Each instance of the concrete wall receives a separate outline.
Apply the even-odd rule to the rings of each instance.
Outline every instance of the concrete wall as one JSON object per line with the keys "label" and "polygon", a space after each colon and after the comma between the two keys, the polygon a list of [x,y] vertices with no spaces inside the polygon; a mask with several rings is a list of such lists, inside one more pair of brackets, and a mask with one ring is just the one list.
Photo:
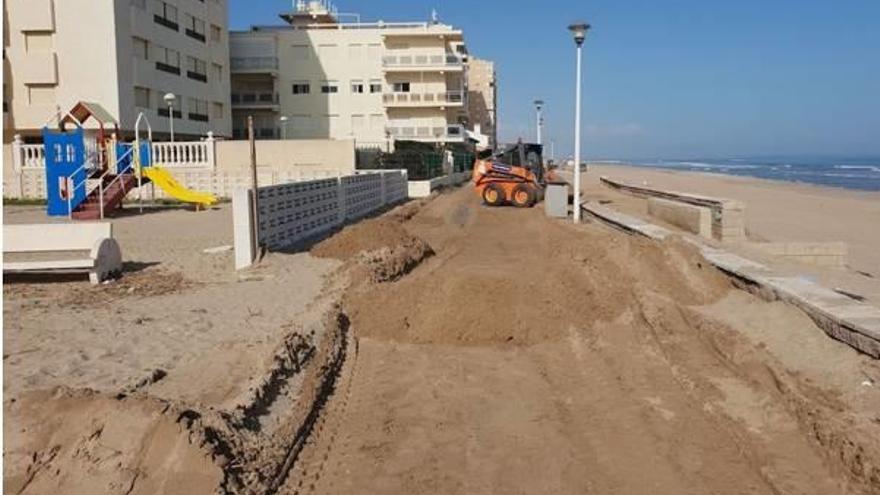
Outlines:
{"label": "concrete wall", "polygon": [[[257,168],[270,168],[276,171],[287,171],[293,169],[305,171],[314,170],[335,170],[344,175],[352,173],[355,169],[355,146],[353,140],[260,140],[256,141]],[[250,147],[247,141],[238,140],[234,141],[217,141],[216,146],[217,171],[233,172],[239,170],[249,170],[250,158]]]}
{"label": "concrete wall", "polygon": [[406,171],[394,170],[362,173],[340,177],[258,188],[259,227],[259,243],[254,242],[251,210],[252,192],[246,188],[238,189],[233,195],[233,210],[236,268],[240,269],[251,265],[255,257],[255,248],[257,244],[271,250],[282,250],[336,228],[346,223],[360,219],[386,206],[406,200]]}
{"label": "concrete wall", "polygon": [[648,198],[647,202],[649,214],[670,224],[680,228],[688,232],[699,235],[705,238],[712,238],[712,211],[708,208],[663,199],[657,198]]}
{"label": "concrete wall", "polygon": [[472,175],[472,171],[467,171],[435,178],[430,180],[412,181],[408,181],[408,196],[411,198],[422,198],[430,196],[433,191],[441,187],[457,185],[468,181]]}
{"label": "concrete wall", "polygon": [[848,249],[847,244],[842,242],[771,242],[769,243],[748,243],[748,248],[768,254],[815,266],[836,267],[841,267],[845,266]]}

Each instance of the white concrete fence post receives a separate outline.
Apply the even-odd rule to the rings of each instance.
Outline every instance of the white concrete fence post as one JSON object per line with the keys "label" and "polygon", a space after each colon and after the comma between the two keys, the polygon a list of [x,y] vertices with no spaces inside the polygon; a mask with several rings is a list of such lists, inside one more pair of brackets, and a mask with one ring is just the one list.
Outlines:
{"label": "white concrete fence post", "polygon": [[15,134],[13,138],[12,146],[13,154],[13,168],[16,172],[20,172],[22,170],[24,158],[23,140],[20,134]]}
{"label": "white concrete fence post", "polygon": [[206,141],[207,155],[206,160],[209,166],[212,170],[216,170],[216,161],[215,146],[216,140],[213,131],[208,131]]}
{"label": "white concrete fence post", "polygon": [[253,237],[253,221],[251,203],[253,195],[249,188],[237,188],[233,193],[233,217],[234,239],[235,263],[236,270],[244,269],[252,265],[256,257],[256,243]]}

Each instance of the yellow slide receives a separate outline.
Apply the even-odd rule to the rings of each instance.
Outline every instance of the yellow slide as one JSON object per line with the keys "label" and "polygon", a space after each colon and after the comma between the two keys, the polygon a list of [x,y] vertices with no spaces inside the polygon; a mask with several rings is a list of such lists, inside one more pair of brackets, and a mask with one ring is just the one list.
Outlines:
{"label": "yellow slide", "polygon": [[199,204],[205,206],[210,206],[217,202],[217,198],[213,194],[194,191],[187,188],[182,185],[165,169],[155,166],[145,167],[141,169],[143,174],[162,189],[170,196],[180,201]]}

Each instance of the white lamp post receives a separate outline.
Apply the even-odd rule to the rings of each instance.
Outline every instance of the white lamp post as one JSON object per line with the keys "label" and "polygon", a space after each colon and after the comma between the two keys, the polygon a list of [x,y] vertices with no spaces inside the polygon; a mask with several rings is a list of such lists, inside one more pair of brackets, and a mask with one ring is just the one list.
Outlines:
{"label": "white lamp post", "polygon": [[174,142],[174,118],[173,111],[174,103],[176,100],[176,95],[169,92],[164,95],[163,99],[168,107],[169,115],[170,138],[171,142]]}
{"label": "white lamp post", "polygon": [[581,77],[582,46],[587,32],[590,28],[589,24],[580,22],[570,25],[569,27],[577,47],[576,54],[577,59],[576,66],[575,136],[574,177],[574,190],[573,220],[576,224],[580,222],[581,215],[580,208],[580,198],[581,190],[580,179],[581,173],[580,169],[581,157]]}
{"label": "white lamp post", "polygon": [[283,141],[287,139],[287,126],[289,119],[287,116],[282,116],[278,119],[281,123],[282,137]]}
{"label": "white lamp post", "polygon": [[544,104],[544,100],[535,100],[534,103],[536,110],[537,144],[542,144],[542,129],[543,123],[542,112],[542,108]]}

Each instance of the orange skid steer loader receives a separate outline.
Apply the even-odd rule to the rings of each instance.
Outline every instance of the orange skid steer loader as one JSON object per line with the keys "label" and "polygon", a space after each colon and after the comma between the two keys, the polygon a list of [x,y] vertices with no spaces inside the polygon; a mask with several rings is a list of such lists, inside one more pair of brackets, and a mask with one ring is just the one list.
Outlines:
{"label": "orange skid steer loader", "polygon": [[509,204],[524,208],[532,206],[542,199],[546,185],[542,154],[542,146],[537,144],[524,144],[520,141],[515,145],[486,159],[477,160],[473,169],[473,181],[476,192],[488,206],[498,206]]}

